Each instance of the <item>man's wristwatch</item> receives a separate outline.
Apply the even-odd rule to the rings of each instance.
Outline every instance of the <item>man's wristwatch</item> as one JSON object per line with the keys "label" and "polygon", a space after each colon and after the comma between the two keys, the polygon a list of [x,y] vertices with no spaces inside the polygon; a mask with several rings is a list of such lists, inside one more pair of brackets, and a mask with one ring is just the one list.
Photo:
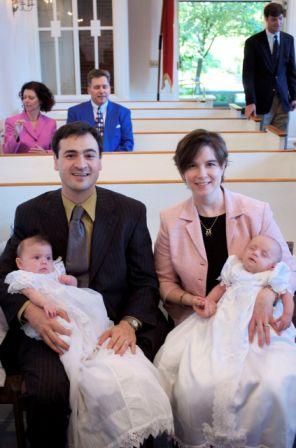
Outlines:
{"label": "man's wristwatch", "polygon": [[127,316],[122,319],[122,320],[128,322],[130,326],[134,329],[135,332],[139,330],[141,327],[141,322],[137,319],[133,317],[129,316]]}

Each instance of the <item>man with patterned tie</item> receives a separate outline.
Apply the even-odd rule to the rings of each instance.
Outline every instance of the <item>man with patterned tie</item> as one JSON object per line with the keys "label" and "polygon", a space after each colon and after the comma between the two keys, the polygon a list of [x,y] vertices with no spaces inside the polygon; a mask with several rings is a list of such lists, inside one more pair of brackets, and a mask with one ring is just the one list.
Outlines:
{"label": "man with patterned tie", "polygon": [[[9,294],[4,280],[8,272],[15,270],[16,251],[19,241],[36,234],[46,235],[52,246],[54,258],[61,257],[66,264],[67,272],[76,275],[80,286],[90,288],[102,293],[107,313],[114,325],[100,336],[99,344],[110,338],[109,346],[120,356],[129,348],[134,352],[136,343],[141,347],[147,357],[152,360],[170,328],[158,307],[159,299],[158,282],[156,277],[150,236],[147,227],[145,206],[139,201],[100,187],[96,187],[97,178],[102,167],[98,133],[95,128],[85,123],[77,122],[59,127],[52,141],[55,169],[59,171],[62,188],[42,194],[18,206],[15,217],[14,231],[0,259],[0,304],[10,325],[9,333],[1,346],[0,358],[7,368],[12,357],[25,378],[27,398],[27,431],[31,448],[65,448],[69,410],[68,400],[69,386],[67,377],[58,355],[69,348],[59,335],[70,333],[57,320],[48,318],[43,310],[30,303],[23,294]],[[20,329],[20,321],[27,320],[41,337],[42,341],[27,337]]]}
{"label": "man with patterned tie", "polygon": [[109,98],[111,92],[110,81],[110,74],[107,70],[94,69],[89,72],[87,77],[88,87],[88,92],[91,96],[91,100],[69,108],[68,111],[67,123],[78,121],[83,121],[97,128],[99,134],[103,142],[103,151],[132,151],[134,144],[130,110],[116,103],[110,101]]}
{"label": "man with patterned tie", "polygon": [[281,4],[273,2],[266,5],[264,9],[264,14],[266,25],[266,29],[248,38],[245,43],[243,69],[243,82],[246,100],[245,116],[248,118],[255,115],[262,117],[262,129],[270,124],[287,133],[289,111],[296,109],[296,76],[295,59],[294,40],[292,36],[286,33],[281,31],[285,12]]}

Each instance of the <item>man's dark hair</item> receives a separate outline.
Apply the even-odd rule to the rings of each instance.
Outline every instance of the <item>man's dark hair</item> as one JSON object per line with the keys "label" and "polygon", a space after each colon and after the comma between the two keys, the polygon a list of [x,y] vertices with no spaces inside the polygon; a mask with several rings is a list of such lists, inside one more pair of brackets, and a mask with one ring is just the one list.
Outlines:
{"label": "man's dark hair", "polygon": [[100,157],[102,150],[102,140],[96,128],[92,126],[85,122],[77,121],[62,126],[56,131],[52,139],[52,149],[57,159],[59,155],[59,146],[60,140],[65,139],[71,136],[82,136],[87,134],[91,134],[98,143]]}
{"label": "man's dark hair", "polygon": [[29,241],[32,243],[39,243],[43,245],[47,245],[51,247],[51,244],[48,238],[45,236],[41,234],[35,234],[24,239],[18,244],[17,251],[17,257],[19,257],[21,256],[25,246]]}
{"label": "man's dark hair", "polygon": [[90,85],[93,78],[98,78],[103,77],[103,76],[107,78],[109,85],[111,81],[111,76],[109,71],[101,69],[93,69],[87,73],[87,81],[88,85]]}
{"label": "man's dark hair", "polygon": [[19,93],[19,97],[23,100],[24,91],[26,90],[30,90],[34,91],[38,98],[40,102],[40,110],[46,112],[50,111],[55,103],[54,97],[52,93],[45,84],[42,83],[37,81],[32,81],[25,83],[22,87],[20,92]]}
{"label": "man's dark hair", "polygon": [[266,5],[264,9],[264,16],[266,19],[270,16],[274,17],[278,17],[281,15],[285,16],[285,11],[282,5],[278,3],[274,2],[271,2]]}

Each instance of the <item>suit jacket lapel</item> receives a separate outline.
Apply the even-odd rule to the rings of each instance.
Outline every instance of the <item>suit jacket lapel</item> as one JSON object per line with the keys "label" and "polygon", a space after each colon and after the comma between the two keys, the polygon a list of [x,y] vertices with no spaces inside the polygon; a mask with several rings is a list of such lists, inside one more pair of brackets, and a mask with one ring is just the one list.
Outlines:
{"label": "suit jacket lapel", "polygon": [[285,41],[285,37],[283,33],[281,31],[280,33],[279,50],[279,54],[278,61],[276,69],[276,73],[278,73],[279,69],[279,67],[283,67],[284,65],[282,61],[283,59],[284,51]]}
{"label": "suit jacket lapel", "polygon": [[273,73],[274,71],[272,56],[268,40],[267,35],[265,30],[260,33],[260,44],[262,52],[262,55],[265,60],[266,65],[270,72]]}
{"label": "suit jacket lapel", "polygon": [[93,107],[91,101],[89,101],[85,103],[85,121],[89,123],[91,125],[96,127],[97,125],[97,124],[94,118],[94,114]]}
{"label": "suit jacket lapel", "polygon": [[101,265],[104,260],[107,250],[112,242],[112,241],[115,236],[113,230],[119,218],[115,206],[110,197],[107,190],[97,188],[97,200],[95,221],[93,227],[91,250],[90,279],[90,283],[95,276]]}
{"label": "suit jacket lapel", "polygon": [[108,103],[106,117],[104,131],[104,149],[105,147],[108,151],[108,147],[111,145],[112,139],[112,134],[114,133],[115,123],[114,108],[113,104],[110,100]]}
{"label": "suit jacket lapel", "polygon": [[224,191],[225,204],[226,218],[226,235],[228,254],[231,254],[231,250],[233,238],[237,235],[236,234],[237,218],[244,212],[242,208],[239,203],[232,201],[230,194],[227,190],[223,189]]}
{"label": "suit jacket lapel", "polygon": [[45,234],[52,240],[53,246],[53,254],[55,258],[59,256],[63,258],[64,262],[66,258],[67,245],[68,237],[68,224],[66,215],[61,196],[61,189],[53,191],[51,195],[47,198],[48,202],[45,205],[42,220],[42,227]]}
{"label": "suit jacket lapel", "polygon": [[206,261],[207,257],[203,240],[203,236],[202,234],[199,216],[193,202],[193,198],[190,198],[186,203],[180,215],[180,219],[187,220],[186,230],[196,249],[204,260]]}

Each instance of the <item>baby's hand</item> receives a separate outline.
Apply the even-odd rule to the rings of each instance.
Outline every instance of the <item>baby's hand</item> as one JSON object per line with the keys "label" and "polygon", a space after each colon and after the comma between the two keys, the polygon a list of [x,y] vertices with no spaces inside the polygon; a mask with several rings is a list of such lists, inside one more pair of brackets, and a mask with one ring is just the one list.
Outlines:
{"label": "baby's hand", "polygon": [[286,314],[285,311],[280,317],[275,320],[274,325],[276,331],[280,332],[288,328],[290,325],[292,321],[292,317],[290,314]]}
{"label": "baby's hand", "polygon": [[63,274],[59,276],[59,279],[60,283],[71,286],[73,286],[77,287],[78,281],[77,283],[77,279],[74,276],[65,274]]}
{"label": "baby's hand", "polygon": [[211,300],[204,299],[204,307],[197,306],[193,306],[194,311],[201,317],[206,318],[208,318],[215,314],[217,306],[215,302]]}
{"label": "baby's hand", "polygon": [[193,308],[195,306],[200,308],[204,308],[205,307],[205,303],[206,299],[203,297],[199,296],[195,296],[195,298],[193,300],[192,304]]}
{"label": "baby's hand", "polygon": [[46,314],[49,318],[53,318],[57,316],[58,309],[54,302],[48,302],[43,308]]}

